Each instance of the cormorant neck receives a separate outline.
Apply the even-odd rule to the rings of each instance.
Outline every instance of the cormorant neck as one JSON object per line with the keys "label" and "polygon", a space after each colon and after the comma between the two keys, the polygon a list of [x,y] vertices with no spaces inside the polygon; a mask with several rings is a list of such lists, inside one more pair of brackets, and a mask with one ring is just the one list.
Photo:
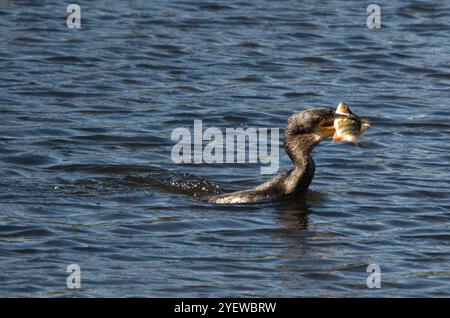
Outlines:
{"label": "cormorant neck", "polygon": [[285,133],[284,142],[285,149],[290,158],[294,164],[296,169],[301,168],[305,168],[308,163],[311,159],[310,155],[314,147],[321,141],[320,137],[314,134],[304,134],[292,135],[288,133]]}

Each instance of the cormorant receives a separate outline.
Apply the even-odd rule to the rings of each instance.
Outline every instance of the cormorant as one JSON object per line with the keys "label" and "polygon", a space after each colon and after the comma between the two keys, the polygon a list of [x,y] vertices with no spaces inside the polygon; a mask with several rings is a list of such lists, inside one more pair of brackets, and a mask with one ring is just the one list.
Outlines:
{"label": "cormorant", "polygon": [[334,120],[342,115],[336,114],[332,109],[326,108],[316,108],[299,112],[289,117],[284,135],[284,146],[287,153],[294,164],[294,168],[287,172],[273,177],[264,183],[252,189],[228,193],[215,196],[208,199],[209,202],[221,204],[230,204],[251,203],[265,200],[289,198],[295,196],[300,195],[306,192],[314,176],[315,170],[315,164],[311,155],[312,149],[323,140],[334,135],[335,131]]}

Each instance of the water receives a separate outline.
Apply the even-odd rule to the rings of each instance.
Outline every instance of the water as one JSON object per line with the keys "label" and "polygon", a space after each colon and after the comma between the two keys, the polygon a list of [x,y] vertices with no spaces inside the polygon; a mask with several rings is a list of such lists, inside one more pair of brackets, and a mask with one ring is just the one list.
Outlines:
{"label": "water", "polygon": [[[0,4],[0,269],[0,296],[66,297],[115,296],[175,297],[220,296],[450,296],[449,163],[450,5],[440,1],[379,1],[382,11],[382,29],[371,30],[366,27],[368,1],[256,1],[252,4],[242,1],[213,2],[195,1],[104,1],[76,1],[81,7],[81,30],[70,30],[65,26],[66,5],[58,1],[5,1]],[[347,101],[355,113],[370,117],[373,124],[359,147],[325,141],[313,151],[318,171],[306,197],[288,202],[272,202],[241,206],[217,206],[198,200],[196,196],[222,189],[246,189],[266,180],[257,164],[174,164],[171,160],[171,131],[178,127],[192,128],[194,119],[201,119],[205,128],[282,127],[293,112],[316,106],[335,107],[340,100]],[[75,263],[81,267],[81,290],[66,289],[66,266]],[[371,263],[381,265],[381,289],[367,289],[367,266]],[[281,171],[292,165],[281,148]]]}

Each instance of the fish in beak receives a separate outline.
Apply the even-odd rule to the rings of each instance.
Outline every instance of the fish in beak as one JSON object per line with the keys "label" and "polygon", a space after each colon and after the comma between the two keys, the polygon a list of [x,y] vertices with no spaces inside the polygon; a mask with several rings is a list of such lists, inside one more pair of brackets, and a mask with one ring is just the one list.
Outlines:
{"label": "fish in beak", "polygon": [[337,117],[334,121],[335,132],[333,136],[333,143],[338,142],[347,142],[351,143],[355,145],[358,139],[363,132],[370,127],[370,121],[366,118],[361,118],[352,113],[348,105],[342,102],[338,106],[336,110]]}
{"label": "fish in beak", "polygon": [[320,123],[319,128],[319,132],[323,139],[330,137],[334,135],[336,131],[335,128],[335,122],[336,116],[333,116],[329,118],[326,118]]}

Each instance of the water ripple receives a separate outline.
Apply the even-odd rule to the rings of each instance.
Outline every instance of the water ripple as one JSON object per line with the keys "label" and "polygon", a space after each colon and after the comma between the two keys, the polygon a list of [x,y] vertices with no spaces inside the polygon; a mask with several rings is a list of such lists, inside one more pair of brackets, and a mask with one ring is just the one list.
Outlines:
{"label": "water ripple", "polygon": [[[449,296],[449,212],[449,94],[450,66],[448,56],[449,5],[444,2],[382,2],[382,29],[368,30],[366,5],[352,0],[347,3],[274,1],[247,2],[179,1],[172,2],[99,0],[82,7],[82,29],[67,30],[65,6],[57,1],[1,2],[0,7],[0,62],[2,66],[0,106],[0,234],[1,296],[69,297],[124,296],[164,297],[231,296],[339,296],[398,297]],[[357,147],[323,142],[313,152],[317,167],[316,176],[306,196],[290,201],[248,205],[214,206],[199,199],[228,190],[249,188],[267,179],[254,164],[174,164],[171,159],[171,131],[182,126],[192,130],[194,120],[203,119],[204,128],[271,127],[283,129],[287,119],[293,112],[316,106],[334,107],[341,100],[347,101],[356,113],[369,117],[373,124]],[[75,291],[65,288],[67,265],[75,263],[82,267],[82,289]],[[383,288],[379,291],[366,289],[367,267],[371,263],[381,264]],[[290,161],[280,146],[280,169],[290,169]]]}

